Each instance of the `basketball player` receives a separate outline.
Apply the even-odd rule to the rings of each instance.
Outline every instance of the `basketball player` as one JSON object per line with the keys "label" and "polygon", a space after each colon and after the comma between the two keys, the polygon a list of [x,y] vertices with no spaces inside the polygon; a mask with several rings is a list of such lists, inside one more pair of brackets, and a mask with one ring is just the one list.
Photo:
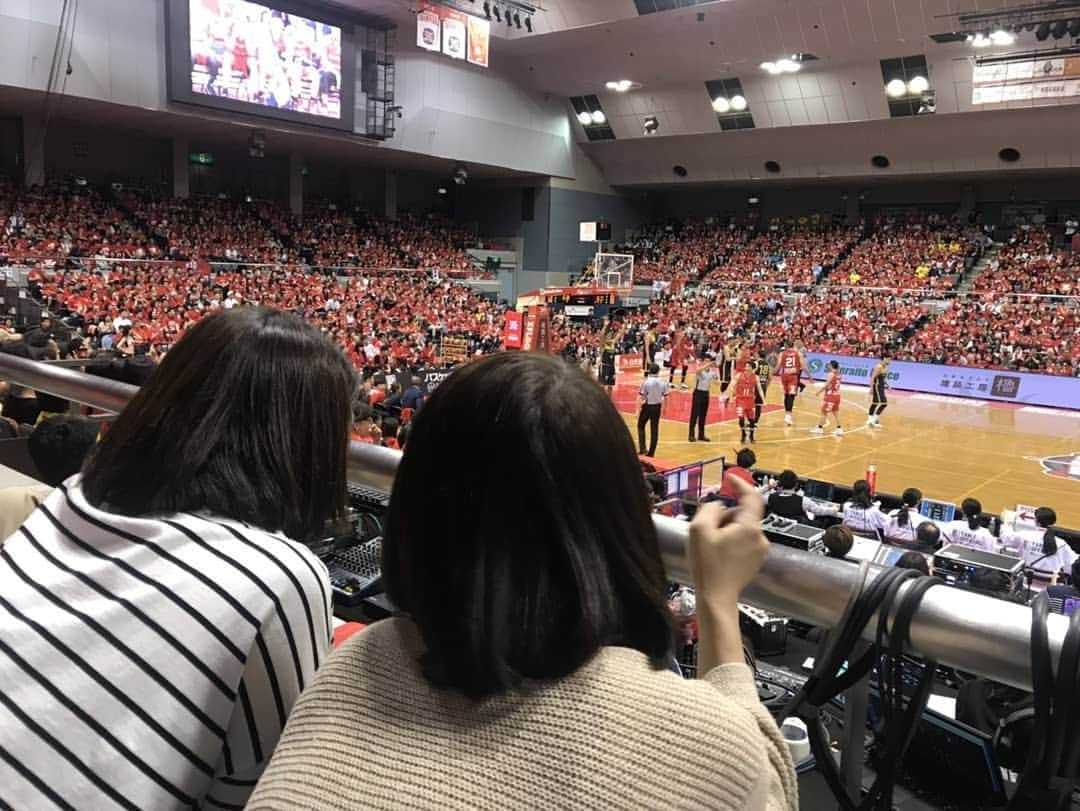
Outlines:
{"label": "basketball player", "polygon": [[756,394],[755,413],[755,425],[760,422],[763,407],[768,388],[772,375],[772,369],[763,352],[749,365],[757,376],[760,384],[760,391]]}
{"label": "basketball player", "polygon": [[[805,345],[801,339],[795,341],[793,346],[794,350],[799,356],[801,363],[803,372],[811,383],[813,378],[809,373],[806,358],[806,352]],[[807,384],[800,381],[797,387],[799,395],[806,389]]]}
{"label": "basketball player", "polygon": [[834,416],[836,427],[833,433],[837,436],[843,436],[843,430],[840,423],[839,412],[841,396],[840,392],[841,378],[838,361],[833,360],[828,363],[828,378],[817,392],[818,397],[824,395],[821,411],[821,420],[817,426],[810,431],[814,434],[822,434],[830,415]]}
{"label": "basketball player", "polygon": [[873,370],[871,377],[871,402],[868,413],[867,427],[881,428],[880,416],[887,406],[886,390],[889,386],[887,376],[890,360],[889,355],[883,355],[882,359]]}
{"label": "basketball player", "polygon": [[727,390],[733,379],[733,371],[735,356],[737,352],[737,341],[730,340],[723,344],[719,360],[721,389],[720,387],[720,405],[722,409],[726,408],[727,398]]}
{"label": "basketball player", "polygon": [[622,332],[618,325],[609,318],[606,318],[601,331],[601,355],[599,381],[612,398],[616,380],[615,360],[616,346],[622,338]]}
{"label": "basketball player", "polygon": [[755,443],[755,439],[757,404],[759,398],[763,402],[764,396],[759,379],[753,368],[745,364],[734,380],[736,413],[738,417],[741,434],[741,442],[746,443],[749,432],[749,443]]}
{"label": "basketball player", "polygon": [[676,369],[681,367],[681,389],[688,389],[686,381],[689,357],[692,351],[692,342],[682,330],[676,332],[673,339],[669,375],[669,385],[674,385],[674,377]]}
{"label": "basketball player", "polygon": [[793,426],[793,409],[795,398],[799,391],[800,378],[804,367],[802,355],[795,349],[789,338],[785,343],[785,348],[780,352],[777,363],[784,399],[785,425]]}

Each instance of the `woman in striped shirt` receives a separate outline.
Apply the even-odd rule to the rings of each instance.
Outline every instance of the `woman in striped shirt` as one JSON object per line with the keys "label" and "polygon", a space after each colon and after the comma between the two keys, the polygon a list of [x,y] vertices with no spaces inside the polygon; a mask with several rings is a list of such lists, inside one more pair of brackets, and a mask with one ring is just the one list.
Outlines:
{"label": "woman in striped shirt", "polygon": [[269,758],[294,702],[328,652],[331,629],[327,572],[301,541],[312,539],[344,508],[346,455],[353,374],[342,354],[314,329],[293,316],[266,309],[239,308],[213,315],[189,330],[122,413],[83,472],[56,489],[0,549],[0,788],[0,805],[18,808],[241,808]]}

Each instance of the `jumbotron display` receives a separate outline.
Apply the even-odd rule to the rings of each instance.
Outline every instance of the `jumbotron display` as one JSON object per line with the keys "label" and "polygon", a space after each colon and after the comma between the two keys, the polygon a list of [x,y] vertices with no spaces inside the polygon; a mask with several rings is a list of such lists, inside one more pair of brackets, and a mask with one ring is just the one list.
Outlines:
{"label": "jumbotron display", "polygon": [[291,0],[269,0],[260,3],[247,0],[167,0],[169,88],[171,100],[245,114],[263,116],[351,131],[354,118],[355,76],[355,47],[353,26],[330,10],[323,11]]}
{"label": "jumbotron display", "polygon": [[191,70],[191,92],[267,107],[340,120],[342,106],[341,91],[342,32],[339,27],[245,0],[189,0]]}

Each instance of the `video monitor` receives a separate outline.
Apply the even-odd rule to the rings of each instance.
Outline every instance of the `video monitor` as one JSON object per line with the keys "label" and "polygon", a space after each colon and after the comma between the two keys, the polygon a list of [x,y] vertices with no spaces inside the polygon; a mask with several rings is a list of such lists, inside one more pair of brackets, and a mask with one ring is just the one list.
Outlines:
{"label": "video monitor", "polygon": [[169,0],[167,19],[170,98],[181,102],[347,130],[352,130],[355,83],[355,53],[351,26],[324,10],[308,9],[285,0]]}
{"label": "video monitor", "polygon": [[810,479],[806,481],[803,492],[805,497],[815,500],[825,502],[833,502],[834,486],[829,483]]}
{"label": "video monitor", "polygon": [[921,515],[938,523],[946,523],[951,521],[955,518],[956,508],[954,504],[924,499],[921,504],[920,511]]}

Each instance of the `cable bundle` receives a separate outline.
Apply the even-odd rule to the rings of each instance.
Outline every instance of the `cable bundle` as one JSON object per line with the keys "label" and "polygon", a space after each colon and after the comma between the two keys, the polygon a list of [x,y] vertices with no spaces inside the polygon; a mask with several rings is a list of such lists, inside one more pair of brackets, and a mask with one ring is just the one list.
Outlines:
{"label": "cable bundle", "polygon": [[1049,596],[1041,591],[1032,603],[1031,657],[1034,700],[1034,722],[1027,758],[1017,791],[1008,808],[1018,810],[1060,811],[1068,807],[1080,760],[1080,699],[1077,692],[1080,687],[1080,612],[1073,612],[1062,648],[1055,680],[1051,659],[1047,627]]}
{"label": "cable bundle", "polygon": [[[860,809],[891,809],[895,778],[929,694],[936,663],[928,659],[914,695],[906,703],[902,689],[903,651],[914,614],[926,591],[942,581],[904,569],[883,569],[868,583],[869,564],[862,562],[856,583],[840,621],[822,642],[813,671],[802,689],[781,717],[796,715],[806,723],[812,751],[830,788],[844,811]],[[874,665],[878,666],[885,727],[886,753],[876,779],[864,798],[853,798],[849,795],[830,751],[828,738],[818,710],[834,697],[847,690],[866,676]],[[841,668],[855,650],[864,630],[876,615],[877,619],[875,642],[841,674]],[[901,586],[909,580],[914,581],[901,595]],[[861,734],[861,729],[847,731],[849,735]]]}

